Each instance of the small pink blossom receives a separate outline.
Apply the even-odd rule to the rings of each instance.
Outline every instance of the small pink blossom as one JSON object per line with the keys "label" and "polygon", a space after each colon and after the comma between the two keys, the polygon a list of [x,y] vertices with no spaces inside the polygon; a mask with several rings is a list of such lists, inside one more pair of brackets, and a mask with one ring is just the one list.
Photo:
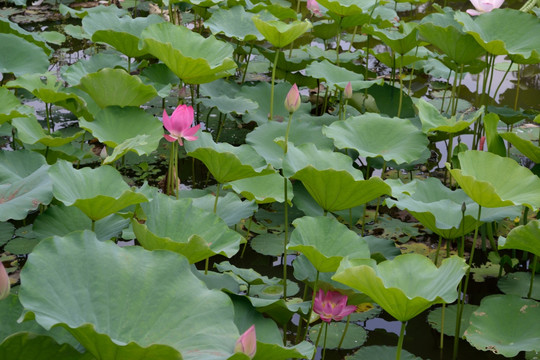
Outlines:
{"label": "small pink blossom", "polygon": [[322,13],[321,13],[319,5],[316,0],[307,0],[307,8],[313,15],[318,17],[322,17]]}
{"label": "small pink blossom", "polygon": [[356,310],[356,306],[347,304],[348,297],[337,292],[333,291],[329,291],[326,293],[320,288],[314,301],[313,311],[318,314],[323,321],[330,323],[332,320],[337,321],[341,321],[346,316],[352,313]]}
{"label": "small pink blossom", "polygon": [[10,291],[10,281],[7,273],[2,263],[0,261],[0,300],[4,299],[5,298],[9,295]]}
{"label": "small pink blossom", "polygon": [[474,16],[489,12],[493,10],[494,9],[498,8],[503,4],[504,0],[470,0],[475,9],[469,9],[465,11],[470,15]]}
{"label": "small pink blossom", "polygon": [[350,83],[349,81],[344,90],[344,95],[346,99],[351,99],[353,94],[353,91],[351,81]]}
{"label": "small pink blossom", "polygon": [[289,113],[293,113],[299,109],[301,102],[300,96],[298,88],[296,84],[294,84],[291,88],[287,95],[284,103],[286,108]]}
{"label": "small pink blossom", "polygon": [[252,360],[255,355],[257,350],[256,347],[256,338],[255,325],[253,325],[242,334],[236,342],[234,351],[243,353],[247,355]]}
{"label": "small pink blossom", "polygon": [[170,118],[164,109],[163,116],[163,122],[164,126],[171,134],[164,134],[165,139],[170,142],[178,141],[180,145],[183,145],[182,138],[189,141],[195,140],[199,137],[193,135],[200,129],[200,124],[191,128],[194,118],[194,111],[191,106],[181,105],[175,109]]}

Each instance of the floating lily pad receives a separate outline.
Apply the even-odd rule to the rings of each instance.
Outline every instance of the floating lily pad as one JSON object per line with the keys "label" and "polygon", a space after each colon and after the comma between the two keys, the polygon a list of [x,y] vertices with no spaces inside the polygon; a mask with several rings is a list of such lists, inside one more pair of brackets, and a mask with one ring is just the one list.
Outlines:
{"label": "floating lily pad", "polygon": [[142,246],[150,250],[165,249],[179,253],[187,257],[192,264],[218,254],[228,257],[232,256],[238,252],[240,243],[244,241],[240,234],[228,228],[227,224],[216,215],[195,207],[190,199],[174,199],[162,194],[157,194],[151,202],[140,205],[146,216],[146,221],[142,224],[135,220],[132,221],[133,230],[138,240]]}
{"label": "floating lily pad", "polygon": [[540,324],[537,320],[540,316],[540,307],[537,301],[530,299],[525,299],[512,295],[492,295],[482,299],[480,306],[470,317],[470,325],[466,330],[464,336],[471,345],[480,350],[488,351],[508,357],[514,357],[521,351],[540,351]]}
{"label": "floating lily pad", "polygon": [[49,174],[53,181],[53,191],[56,199],[62,202],[67,206],[73,205],[80,209],[92,220],[96,221],[132,205],[147,201],[147,198],[142,194],[134,192],[124,181],[120,173],[110,166],[102,166],[96,169],[84,168],[80,170],[74,169],[71,164],[65,161],[60,160],[50,168]]}
{"label": "floating lily pad", "polygon": [[[231,355],[234,344],[239,335],[233,320],[233,307],[227,296],[219,291],[207,289],[192,273],[186,258],[168,251],[147,251],[139,247],[121,248],[110,242],[99,242],[91,232],[79,232],[64,238],[56,237],[43,241],[30,256],[21,274],[20,300],[26,311],[26,318],[34,317],[37,322],[46,329],[59,325],[67,329],[90,352],[97,357],[113,352],[115,359],[153,358],[168,359],[213,359],[226,358]],[[44,274],[63,280],[52,282],[44,281]]]}
{"label": "floating lily pad", "polygon": [[466,265],[463,259],[456,256],[443,260],[441,267],[437,268],[432,261],[421,255],[415,254],[405,254],[388,261],[383,262],[377,265],[374,260],[355,260],[348,262],[343,261],[337,272],[332,278],[368,295],[387,312],[400,321],[407,321],[419,314],[431,306],[438,303],[450,303],[456,300],[458,295],[456,288],[465,273]]}
{"label": "floating lily pad", "polygon": [[[230,182],[223,188],[232,188],[237,193],[250,200],[255,200],[258,204],[266,203],[279,202],[281,203],[285,201],[284,196],[284,184],[285,178],[277,173],[273,173],[268,175],[246,178]],[[288,201],[290,205],[293,197],[293,188],[291,182],[287,179]]]}
{"label": "floating lily pad", "polygon": [[[347,332],[339,349],[353,349],[362,346],[367,339],[367,333],[364,328],[354,323],[350,323],[346,331]],[[337,349],[345,330],[346,324],[343,322],[332,322],[328,324],[328,330],[326,338],[326,349]],[[320,323],[311,327],[309,331],[309,337],[314,343],[318,337],[319,333],[322,328],[323,334],[320,338],[323,339],[324,333],[326,332],[324,323]]]}
{"label": "floating lily pad", "polygon": [[382,238],[395,240],[400,243],[404,243],[415,237],[420,235],[418,224],[404,222],[398,219],[393,218],[386,215],[378,217],[378,222],[364,226],[368,232],[373,235]]}
{"label": "floating lily pad", "polygon": [[[497,284],[498,288],[505,294],[517,295],[521,297],[527,297],[529,291],[531,280],[531,273],[527,272],[513,272],[515,273],[510,273],[505,276],[500,278]],[[532,299],[540,300],[540,274],[536,273],[534,281],[531,296]]]}
{"label": "floating lily pad", "polygon": [[190,84],[200,84],[210,82],[217,79],[231,75],[233,70],[237,67],[232,58],[233,49],[232,45],[218,40],[213,36],[205,38],[183,26],[177,26],[167,22],[148,26],[141,35],[144,46],[144,50],[161,60],[183,81]]}
{"label": "floating lily pad", "polygon": [[[397,351],[397,347],[381,346],[366,346],[368,347],[363,347],[353,354],[345,357],[346,360],[361,360],[365,359],[376,360],[382,360],[395,359]],[[401,351],[401,360],[422,360],[422,358],[418,357],[403,349]]]}

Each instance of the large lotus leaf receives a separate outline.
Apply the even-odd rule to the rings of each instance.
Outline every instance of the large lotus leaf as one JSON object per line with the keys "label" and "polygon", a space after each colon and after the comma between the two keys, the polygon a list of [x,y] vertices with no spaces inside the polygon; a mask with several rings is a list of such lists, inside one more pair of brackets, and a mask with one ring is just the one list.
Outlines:
{"label": "large lotus leaf", "polygon": [[89,353],[81,353],[67,344],[60,345],[49,336],[39,335],[28,333],[18,333],[8,338],[0,344],[0,358],[14,360],[93,360],[96,358]]}
{"label": "large lotus leaf", "polygon": [[456,64],[470,64],[486,52],[477,42],[472,35],[465,33],[462,29],[462,25],[455,21],[453,13],[435,13],[424,17],[417,28],[420,36],[438,48]]}
{"label": "large lotus leaf", "polygon": [[150,203],[140,204],[146,216],[146,221],[142,224],[137,221],[132,222],[134,232],[141,245],[150,250],[159,249],[169,250],[185,255],[192,264],[218,254],[229,257],[236,254],[243,239],[238,233],[228,228],[227,224],[215,214],[195,207],[190,199],[174,199],[158,193]]}
{"label": "large lotus leaf", "polygon": [[83,116],[91,118],[91,116],[88,112],[86,102],[83,98],[72,92],[72,90],[64,87],[61,82],[59,82],[55,74],[48,72],[44,74],[39,73],[29,74],[25,74],[12,81],[7,84],[8,87],[23,88],[27,90],[46,103],[55,104],[65,108],[77,116]]}
{"label": "large lotus leaf", "polygon": [[145,50],[163,62],[183,81],[190,84],[200,84],[209,82],[232,74],[232,70],[236,68],[236,64],[232,58],[233,48],[231,44],[220,41],[212,36],[206,38],[182,26],[177,26],[167,22],[148,26],[142,33],[141,37]]}
{"label": "large lotus leaf", "polygon": [[87,59],[82,59],[71,65],[70,66],[62,67],[62,77],[69,85],[74,86],[79,84],[81,79],[82,78],[87,75],[98,71],[104,68],[126,67],[126,60],[117,54],[102,53],[98,53]]}
{"label": "large lotus leaf", "polygon": [[29,115],[33,113],[33,108],[21,104],[17,98],[11,91],[4,87],[0,87],[0,124],[1,124],[10,120],[17,117],[23,117]]}
{"label": "large lotus leaf", "polygon": [[[43,73],[47,71],[49,64],[48,57],[42,48],[14,34],[10,34],[0,33],[0,53],[2,53],[2,57],[0,59],[0,73],[12,73],[16,76],[27,74],[28,72],[37,73]],[[21,61],[21,59],[25,59],[25,61]]]}
{"label": "large lotus leaf", "polygon": [[258,108],[259,105],[252,100],[241,97],[230,97],[226,95],[214,96],[216,97],[208,98],[198,99],[198,102],[202,103],[208,108],[216,107],[220,112],[224,114],[231,113],[235,113],[240,115],[245,113],[249,111],[253,111]]}
{"label": "large lotus leaf", "polygon": [[450,169],[449,164],[445,164],[461,188],[476,202],[483,207],[499,207],[515,205],[524,205],[536,209],[540,206],[540,179],[528,169],[520,165],[510,158],[506,158],[487,152],[472,150],[458,153],[461,169]]}
{"label": "large lotus leaf", "polygon": [[407,119],[393,118],[384,117],[377,114],[368,114],[355,117],[342,121],[338,121],[323,129],[326,136],[333,138],[336,147],[354,149],[358,151],[361,157],[381,157],[386,161],[393,161],[398,164],[409,163],[419,159],[426,148],[429,142],[425,134],[423,133]]}
{"label": "large lotus leaf", "polygon": [[518,134],[511,132],[507,132],[505,133],[501,133],[498,135],[505,140],[509,142],[518,150],[524,155],[528,157],[532,161],[535,163],[540,163],[540,147],[536,145],[530,141],[522,138]]}
{"label": "large lotus leaf", "polygon": [[[515,273],[510,273],[503,277],[498,280],[497,285],[500,291],[507,294],[517,295],[524,298],[528,296],[529,291],[531,282],[531,272],[513,272]],[[531,295],[532,299],[540,300],[540,274],[536,273],[533,281],[533,285]]]}
{"label": "large lotus leaf", "polygon": [[113,106],[102,109],[95,117],[94,121],[90,122],[83,119],[80,120],[80,126],[89,131],[101,142],[111,147],[116,147],[127,140],[132,139],[142,134],[146,136],[145,143],[130,149],[140,155],[146,154],[147,155],[156,150],[163,135],[163,125],[161,121],[148,113],[143,109],[136,107],[123,107]]}
{"label": "large lotus leaf", "polygon": [[[439,307],[429,312],[427,319],[430,326],[440,332],[443,330],[443,333],[448,336],[455,336],[456,322],[458,310],[457,304],[453,304],[445,307]],[[469,324],[469,320],[472,313],[478,309],[478,305],[464,304],[463,312],[460,321],[460,337],[462,337]]]}
{"label": "large lotus leaf", "polygon": [[340,16],[349,16],[361,14],[364,11],[369,12],[371,8],[375,5],[376,6],[377,2],[373,0],[319,0],[318,2],[324,7]]}
{"label": "large lotus leaf", "polygon": [[48,205],[52,198],[52,183],[50,178],[47,174],[49,167],[42,156],[34,152],[20,151],[2,151],[0,154],[0,221],[6,221],[10,219],[19,220],[24,219],[29,211],[37,209],[40,204]]}
{"label": "large lotus leaf", "polygon": [[104,42],[114,47],[115,49],[129,57],[140,57],[148,52],[139,49],[139,42],[142,31],[149,25],[164,22],[163,18],[157,15],[153,14],[146,17],[138,17],[134,19],[128,16],[119,17],[118,15],[110,12],[103,12],[99,13],[92,13],[82,19],[82,25],[85,31],[91,35],[94,42]]}
{"label": "large lotus leaf", "polygon": [[[48,45],[44,39],[39,36],[37,32],[29,32],[19,26],[18,24],[11,21],[6,17],[0,17],[0,33],[5,34],[12,34],[17,36],[39,47],[44,51],[47,56],[51,55],[53,53],[53,49]],[[5,53],[2,54],[6,55]]]}
{"label": "large lotus leaf", "polygon": [[66,161],[60,160],[50,168],[49,175],[53,181],[53,190],[55,198],[69,206],[73,205],[82,210],[91,220],[96,221],[132,205],[147,201],[147,198],[142,194],[134,192],[123,179],[120,173],[115,169],[109,166],[102,166],[96,169],[84,168],[80,170],[74,169],[72,165]]}
{"label": "large lotus leaf", "polygon": [[307,315],[311,306],[311,302],[302,300],[301,298],[273,299],[269,299],[254,297],[246,297],[258,311],[268,315],[279,324],[283,325],[289,322],[294,313],[302,313],[303,315]]}
{"label": "large lotus leaf", "polygon": [[366,259],[370,258],[369,248],[366,242],[356,233],[350,230],[344,225],[332,218],[326,217],[302,217],[294,221],[295,230],[293,231],[287,248],[291,250],[298,251],[305,255],[319,272],[333,272],[337,270],[342,259],[347,256],[350,258],[362,258]]}
{"label": "large lotus leaf", "polygon": [[[242,200],[235,194],[230,192],[223,196],[219,197],[217,205],[216,214],[229,226],[233,226],[239,223],[243,219],[250,217],[257,210],[257,206],[253,201],[247,200]],[[215,194],[208,194],[200,197],[193,197],[193,205],[209,212],[213,212],[215,201]],[[180,192],[180,197],[190,198],[190,194],[194,191],[190,191],[186,192]]]}
{"label": "large lotus leaf", "polygon": [[476,40],[485,50],[494,55],[510,55],[515,63],[532,64],[540,62],[540,38],[530,35],[540,33],[540,22],[536,16],[517,10],[507,8],[505,9],[495,9],[489,12],[473,18],[466,13],[460,12],[455,12],[455,19],[459,22],[463,24],[463,31],[473,36]]}
{"label": "large lotus leaf", "polygon": [[539,303],[531,299],[524,299],[514,295],[493,295],[483,298],[479,308],[472,315],[470,319],[470,325],[467,329],[464,336],[471,345],[480,350],[488,351],[508,357],[514,357],[521,351],[540,351],[540,311]]}
{"label": "large lotus leaf", "polygon": [[219,183],[224,183],[244,178],[265,175],[275,172],[266,163],[262,157],[249,145],[243,145],[235,147],[227,143],[215,143],[212,138],[212,134],[205,132],[198,132],[199,138],[194,141],[186,142],[184,146],[188,155],[201,160]]}
{"label": "large lotus leaf", "polygon": [[[223,9],[221,8],[212,13],[210,19],[206,20],[204,24],[211,30],[213,34],[217,34],[222,33],[228,37],[237,39],[243,41],[264,40],[264,36],[259,31],[256,27],[252,19],[255,14],[245,11],[243,6],[235,6],[229,9]],[[266,20],[271,19],[268,16]]]}
{"label": "large lotus leaf", "polygon": [[382,81],[378,80],[374,81],[364,81],[364,76],[362,75],[335,65],[326,60],[319,62],[314,62],[307,66],[305,70],[306,74],[307,75],[317,79],[323,79],[331,89],[335,86],[343,90],[350,81],[353,90],[357,91],[368,88],[375,84],[382,84]]}
{"label": "large lotus leaf", "polygon": [[62,137],[60,133],[59,136],[54,136],[55,134],[50,134],[46,133],[39,123],[34,115],[30,115],[32,116],[16,118],[12,120],[12,124],[17,130],[17,136],[22,143],[31,144],[40,143],[48,147],[58,147],[70,143],[77,138],[84,134],[84,130],[77,132],[71,136],[67,137]]}
{"label": "large lotus leaf", "polygon": [[402,23],[399,30],[393,27],[382,29],[379,28],[375,25],[366,25],[361,28],[367,34],[376,36],[384,43],[392,49],[395,53],[403,55],[415,48],[420,43],[417,39],[417,32],[416,24],[411,22],[412,23]]}
{"label": "large lotus leaf", "polygon": [[270,42],[275,48],[282,48],[288,45],[306,32],[313,26],[308,20],[302,21],[295,21],[288,23],[276,20],[270,20],[266,21],[258,17],[253,17],[252,19],[256,27],[266,40]]}
{"label": "large lotus leaf", "polygon": [[[285,71],[285,73],[289,73],[305,69],[307,65],[312,62],[314,58],[309,52],[304,49],[293,49],[289,57],[289,51],[280,51],[278,55],[278,59],[276,67],[279,70]],[[267,60],[268,58],[269,63],[273,64],[277,50],[272,51],[272,50],[258,45],[257,49]],[[335,50],[333,53],[335,54]]]}
{"label": "large lotus leaf", "polygon": [[[224,188],[232,188],[237,193],[250,200],[255,200],[258,204],[277,202],[281,203],[285,201],[284,194],[284,183],[285,179],[278,173],[267,174],[269,175],[246,178],[230,182]],[[290,205],[293,198],[293,188],[291,182],[287,179],[286,187],[287,185],[288,201]]]}
{"label": "large lotus leaf", "polygon": [[[67,237],[55,237],[42,241],[30,256],[21,274],[20,300],[26,311],[26,318],[32,317],[47,330],[57,325],[66,328],[90,353],[101,359],[204,359],[225,359],[231,355],[238,332],[233,322],[233,309],[230,299],[220,291],[209,290],[192,273],[186,258],[168,251],[147,251],[139,247],[118,247],[113,242],[99,242],[93,233],[87,231],[75,233]],[[46,279],[57,279],[51,282]]]}
{"label": "large lotus leaf", "polygon": [[449,133],[457,133],[470,127],[470,125],[476,121],[484,112],[484,108],[482,107],[477,111],[476,111],[472,117],[465,121],[462,116],[459,120],[454,117],[449,119],[442,115],[438,109],[430,103],[420,98],[416,104],[418,111],[418,115],[422,123],[422,130],[425,134],[434,131],[439,131]]}
{"label": "large lotus leaf", "polygon": [[100,5],[95,7],[85,8],[80,9],[82,10],[77,10],[69,7],[63,4],[59,4],[59,12],[63,15],[69,14],[72,18],[81,18],[81,19],[90,14],[97,13],[102,13],[102,12],[115,14],[118,16],[123,16],[129,14],[128,10],[119,8],[115,5],[106,6],[104,5]]}
{"label": "large lotus leaf", "polygon": [[[423,181],[414,181],[404,188],[404,192],[393,192],[394,200],[389,198],[385,200],[388,207],[396,206],[400,209],[408,211],[427,228],[446,239],[457,238],[474,230],[477,224],[478,205],[460,189],[453,191],[444,185],[437,178],[429,178]],[[520,207],[505,207],[503,208],[484,208],[481,214],[481,223],[501,220],[506,217],[513,218],[520,215]],[[465,217],[462,221],[462,213],[461,209],[463,204],[466,205]]]}
{"label": "large lotus leaf", "polygon": [[533,220],[525,225],[516,227],[509,232],[506,238],[499,237],[499,248],[504,249],[517,249],[530,252],[540,257],[540,220]]}
{"label": "large lotus leaf", "polygon": [[332,279],[345,284],[368,295],[387,312],[400,321],[408,321],[433,305],[439,303],[450,303],[456,300],[458,295],[456,288],[465,273],[467,267],[464,259],[454,256],[443,260],[442,265],[438,268],[427,257],[417,254],[403,254],[391,260],[385,261],[377,265],[374,260],[369,261],[361,260],[343,261]]}
{"label": "large lotus leaf", "polygon": [[143,84],[141,80],[137,77],[129,74],[125,71],[120,69],[104,69],[97,72],[85,76],[81,78],[78,87],[90,95],[91,98],[96,102],[99,107],[104,108],[108,106],[139,106],[147,102],[157,96],[157,92],[152,86]]}
{"label": "large lotus leaf", "polygon": [[[37,238],[45,238],[53,236],[65,236],[73,232],[92,229],[92,222],[82,211],[75,207],[68,207],[62,205],[58,206],[49,206],[46,211],[39,215],[34,222],[32,230],[34,234]],[[109,240],[121,234],[122,230],[128,227],[130,219],[126,219],[117,214],[112,214],[97,221],[94,226],[94,231],[98,240],[102,241]]]}

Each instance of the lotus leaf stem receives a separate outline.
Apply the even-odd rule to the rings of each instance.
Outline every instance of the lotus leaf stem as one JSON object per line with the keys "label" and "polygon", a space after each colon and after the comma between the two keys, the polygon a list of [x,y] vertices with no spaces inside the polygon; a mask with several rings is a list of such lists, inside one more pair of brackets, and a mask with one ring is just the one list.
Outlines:
{"label": "lotus leaf stem", "polygon": [[322,355],[321,360],[324,360],[325,358],[326,349],[327,339],[328,323],[326,322],[324,322],[325,327],[325,331],[323,345]]}
{"label": "lotus leaf stem", "polygon": [[318,334],[315,344],[315,350],[313,355],[312,360],[314,360],[317,354],[317,349],[320,339],[322,332],[322,325],[321,323],[321,327],[318,333]]}
{"label": "lotus leaf stem", "polygon": [[[400,117],[402,108],[403,96],[403,76],[402,71],[403,73],[403,68],[400,66],[400,72],[399,76],[400,88],[399,103],[398,108],[397,117]],[[403,63],[403,54],[400,54],[400,64],[401,66]]]}
{"label": "lotus leaf stem", "polygon": [[280,49],[279,47],[278,49],[277,47],[272,70],[271,88],[270,107],[269,120],[272,121],[273,119],[273,112],[274,96],[275,76]]}
{"label": "lotus leaf stem", "polygon": [[[307,323],[309,326],[311,319],[311,317],[313,313],[313,309],[317,291],[318,291],[318,286],[319,274],[321,273],[317,270],[316,274],[316,278],[313,287],[313,294],[312,296],[310,309],[308,313],[307,319]],[[307,325],[306,330],[306,331],[304,335],[304,341],[307,335],[307,330],[308,326]],[[318,345],[318,341],[317,339],[317,343]],[[306,286],[308,286],[307,283]],[[317,346],[316,344],[315,347]]]}
{"label": "lotus leaf stem", "polygon": [[518,102],[520,88],[521,76],[521,64],[518,64],[517,79],[516,89],[516,93],[514,101],[514,111],[516,111]]}
{"label": "lotus leaf stem", "polygon": [[338,349],[341,348],[342,345],[346,335],[350,322],[351,313],[347,317],[347,319],[344,331],[343,332],[342,336],[338,345]]}
{"label": "lotus leaf stem", "polygon": [[252,222],[253,216],[253,214],[249,219],[247,230],[246,238],[246,242],[244,245],[240,258],[243,258],[245,251],[247,247],[248,242],[250,235],[250,230]]}
{"label": "lotus leaf stem", "polygon": [[402,320],[401,324],[401,328],[398,342],[396,354],[396,360],[400,360],[402,347],[403,345],[404,335],[406,326],[406,322]]}
{"label": "lotus leaf stem", "polygon": [[498,93],[500,89],[500,88],[505,80],[507,75],[509,72],[514,62],[511,60],[510,64],[506,70],[503,77],[500,82],[497,88],[493,97],[496,99]]}
{"label": "lotus leaf stem", "polygon": [[[283,262],[283,294],[285,300],[287,296],[287,256],[288,234],[289,227],[288,212],[288,188],[287,177],[284,176],[284,227],[285,225],[284,234]],[[289,111],[289,117],[286,131],[285,135],[284,156],[287,154],[288,146],[288,140],[290,129],[291,122],[293,113]]]}
{"label": "lotus leaf stem", "polygon": [[[297,344],[299,343],[302,336],[303,330],[304,319],[300,316],[297,328],[296,342]],[[306,286],[304,286],[304,290],[302,298],[303,303],[306,299],[308,294],[309,287],[306,283]]]}
{"label": "lotus leaf stem", "polygon": [[357,32],[358,26],[359,25],[355,26],[353,31],[352,38],[350,44],[350,48],[349,46],[348,52],[352,52],[352,49],[355,37]]}
{"label": "lotus leaf stem", "polygon": [[340,16],[340,19],[338,25],[338,30],[336,38],[336,65],[338,66],[340,65],[339,54],[341,38],[341,25],[343,18],[343,16]]}
{"label": "lotus leaf stem", "polygon": [[444,303],[442,304],[441,315],[441,322],[440,341],[440,349],[442,350],[444,346],[444,332],[445,316],[445,312],[446,304]]}
{"label": "lotus leaf stem", "polygon": [[536,269],[538,261],[538,256],[536,255],[534,255],[533,260],[531,273],[531,277],[527,298],[531,299],[534,282]]}
{"label": "lotus leaf stem", "polygon": [[243,84],[245,80],[249,65],[253,49],[254,44],[252,41],[250,44],[250,49],[247,57],[245,69],[242,77],[241,84]]}

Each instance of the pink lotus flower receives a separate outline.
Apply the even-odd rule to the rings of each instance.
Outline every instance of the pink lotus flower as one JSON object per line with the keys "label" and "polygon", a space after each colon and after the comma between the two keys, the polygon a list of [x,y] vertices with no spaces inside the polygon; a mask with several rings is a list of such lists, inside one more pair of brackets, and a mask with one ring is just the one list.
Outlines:
{"label": "pink lotus flower", "polygon": [[307,9],[314,15],[318,17],[322,17],[322,12],[321,14],[320,8],[316,0],[307,0]]}
{"label": "pink lotus flower", "polygon": [[318,314],[323,321],[329,323],[333,320],[338,322],[356,310],[356,306],[352,305],[346,305],[347,303],[348,297],[339,293],[340,292],[329,291],[326,293],[320,288],[314,301],[313,311]]}
{"label": "pink lotus flower", "polygon": [[255,325],[252,325],[249,329],[244,332],[236,342],[234,351],[243,353],[249,356],[252,360],[256,353],[256,338]]}
{"label": "pink lotus flower", "polygon": [[300,107],[301,101],[299,92],[298,88],[296,84],[294,84],[291,88],[287,95],[284,103],[286,108],[289,113],[294,113]]}
{"label": "pink lotus flower", "polygon": [[344,95],[346,99],[351,99],[353,94],[352,85],[349,81],[344,90]]}
{"label": "pink lotus flower", "polygon": [[199,137],[193,135],[200,129],[200,124],[191,128],[194,118],[194,111],[191,106],[181,105],[175,109],[170,118],[164,109],[163,116],[163,123],[165,127],[171,134],[164,134],[165,139],[170,142],[178,141],[180,145],[183,145],[182,138],[189,141],[195,140]]}
{"label": "pink lotus flower", "polygon": [[4,299],[5,298],[9,295],[10,291],[10,281],[7,273],[2,263],[0,261],[0,300]]}
{"label": "pink lotus flower", "polygon": [[469,9],[465,11],[470,15],[474,16],[489,12],[493,10],[494,9],[498,8],[503,4],[504,0],[470,0],[472,4],[475,8],[477,10]]}

